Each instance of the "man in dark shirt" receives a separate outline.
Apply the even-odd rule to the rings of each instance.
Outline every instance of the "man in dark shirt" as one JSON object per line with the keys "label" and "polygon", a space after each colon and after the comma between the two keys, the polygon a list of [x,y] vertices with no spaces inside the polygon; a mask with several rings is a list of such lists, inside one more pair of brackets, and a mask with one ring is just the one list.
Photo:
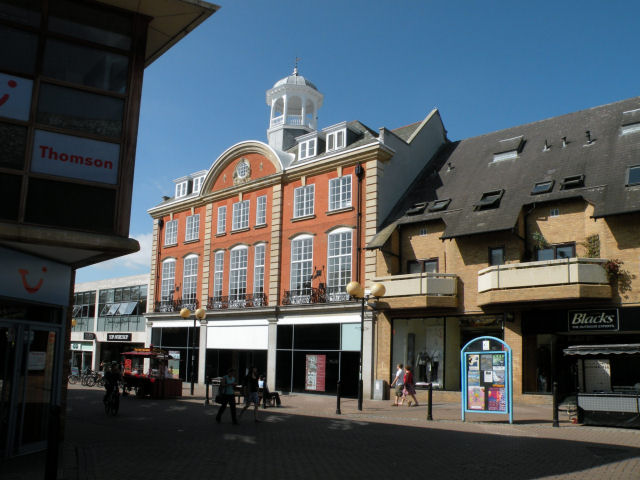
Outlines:
{"label": "man in dark shirt", "polygon": [[259,375],[256,367],[251,367],[248,374],[245,378],[244,383],[245,395],[245,405],[240,413],[241,417],[252,402],[254,406],[254,422],[259,422],[257,415],[259,405],[258,386]]}

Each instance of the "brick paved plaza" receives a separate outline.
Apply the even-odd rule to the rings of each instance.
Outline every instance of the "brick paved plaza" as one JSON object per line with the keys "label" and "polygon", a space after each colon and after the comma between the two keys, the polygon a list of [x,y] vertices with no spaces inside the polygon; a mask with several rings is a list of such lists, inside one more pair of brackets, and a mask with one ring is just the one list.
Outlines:
{"label": "brick paved plaza", "polygon": [[[319,479],[396,478],[400,476],[435,479],[523,479],[546,478],[603,479],[640,479],[640,430],[574,426],[561,416],[561,428],[552,428],[550,407],[515,407],[515,424],[509,425],[504,416],[472,417],[461,423],[459,405],[436,403],[433,407],[434,422],[426,422],[427,406],[395,408],[389,401],[365,401],[363,412],[357,412],[357,402],[352,399],[342,400],[341,415],[336,415],[336,397],[309,395],[283,395],[283,408],[259,409],[260,423],[255,423],[249,410],[235,427],[231,423],[229,413],[225,412],[222,423],[216,425],[217,406],[204,406],[202,389],[177,400],[122,398],[120,414],[116,418],[106,417],[101,404],[102,392],[95,388],[70,387],[66,435],[62,450],[59,479],[210,479],[214,478]],[[4,480],[44,478],[44,453],[12,460],[0,469],[0,477]]]}

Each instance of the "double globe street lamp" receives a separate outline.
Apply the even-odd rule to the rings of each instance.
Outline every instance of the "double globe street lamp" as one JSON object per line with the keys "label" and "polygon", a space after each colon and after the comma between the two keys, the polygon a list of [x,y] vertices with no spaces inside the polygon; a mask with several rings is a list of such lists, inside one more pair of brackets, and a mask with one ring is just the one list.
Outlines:
{"label": "double globe street lamp", "polygon": [[361,299],[361,317],[360,340],[359,371],[358,396],[358,410],[362,412],[363,396],[363,341],[364,325],[365,305],[372,296],[377,299],[384,296],[386,292],[384,285],[380,283],[373,283],[369,292],[366,292],[363,286],[358,281],[352,281],[346,286],[346,290],[349,295],[356,298]]}
{"label": "double globe street lamp", "polygon": [[[194,381],[195,359],[195,347],[196,327],[197,329],[196,321],[199,320],[201,321],[205,319],[206,315],[206,310],[202,308],[198,308],[195,312],[194,317],[194,327],[193,334],[191,340],[191,367],[190,371],[191,383],[191,395],[194,396]],[[187,308],[182,308],[179,313],[180,317],[186,320],[190,318],[192,312]]]}

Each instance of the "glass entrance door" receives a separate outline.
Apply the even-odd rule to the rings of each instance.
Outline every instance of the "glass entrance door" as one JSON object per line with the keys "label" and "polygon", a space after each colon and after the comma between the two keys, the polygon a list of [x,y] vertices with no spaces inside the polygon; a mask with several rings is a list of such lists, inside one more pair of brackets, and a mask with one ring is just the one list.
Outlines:
{"label": "glass entrance door", "polygon": [[14,388],[16,345],[16,327],[0,326],[0,458],[8,456],[8,450],[12,419],[12,402],[12,391]]}
{"label": "glass entrance door", "polygon": [[57,329],[37,327],[26,324],[16,324],[7,326],[0,325],[0,401],[0,451],[4,457],[43,449],[46,445],[48,418],[54,384],[54,373],[56,366],[56,342],[59,336]]}

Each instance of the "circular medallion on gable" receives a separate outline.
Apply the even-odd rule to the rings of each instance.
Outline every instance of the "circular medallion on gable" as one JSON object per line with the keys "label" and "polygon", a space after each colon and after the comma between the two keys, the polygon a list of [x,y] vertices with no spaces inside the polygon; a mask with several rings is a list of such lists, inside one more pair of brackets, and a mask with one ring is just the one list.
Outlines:
{"label": "circular medallion on gable", "polygon": [[249,162],[246,158],[242,158],[237,164],[233,174],[233,178],[234,184],[238,184],[242,183],[247,182],[250,178],[251,171]]}

